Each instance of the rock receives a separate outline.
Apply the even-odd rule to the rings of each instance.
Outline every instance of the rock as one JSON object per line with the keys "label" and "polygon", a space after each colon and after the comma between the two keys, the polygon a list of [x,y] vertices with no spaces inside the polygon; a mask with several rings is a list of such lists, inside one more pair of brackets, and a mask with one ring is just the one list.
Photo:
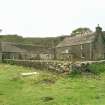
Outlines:
{"label": "rock", "polygon": [[42,97],[41,100],[45,101],[43,102],[47,102],[53,100],[54,100],[54,98],[49,96],[45,96],[47,97]]}
{"label": "rock", "polygon": [[22,76],[26,76],[35,75],[39,75],[39,73],[37,72],[31,72],[27,73],[21,73]]}

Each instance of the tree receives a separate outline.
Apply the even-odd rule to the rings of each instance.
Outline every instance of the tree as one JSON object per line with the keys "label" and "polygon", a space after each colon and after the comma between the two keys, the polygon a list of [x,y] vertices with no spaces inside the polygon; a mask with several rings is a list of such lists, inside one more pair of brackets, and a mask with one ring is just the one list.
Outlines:
{"label": "tree", "polygon": [[92,30],[86,27],[82,28],[80,28],[82,27],[78,28],[72,31],[71,36],[81,35],[84,34],[88,34],[92,32]]}

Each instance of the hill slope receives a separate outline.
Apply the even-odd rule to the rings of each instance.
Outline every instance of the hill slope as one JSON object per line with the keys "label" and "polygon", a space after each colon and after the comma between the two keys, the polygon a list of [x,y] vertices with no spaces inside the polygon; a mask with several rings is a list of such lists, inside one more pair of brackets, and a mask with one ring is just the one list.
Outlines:
{"label": "hill slope", "polygon": [[0,41],[12,42],[24,44],[31,44],[44,46],[49,47],[54,47],[55,46],[67,36],[52,37],[40,38],[24,38],[20,36],[16,35],[0,35]]}

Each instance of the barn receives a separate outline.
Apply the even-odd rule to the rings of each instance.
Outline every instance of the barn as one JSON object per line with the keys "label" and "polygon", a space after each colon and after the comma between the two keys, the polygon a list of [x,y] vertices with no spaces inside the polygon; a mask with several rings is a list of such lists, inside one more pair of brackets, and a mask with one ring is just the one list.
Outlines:
{"label": "barn", "polygon": [[3,59],[25,59],[26,50],[24,49],[22,49],[16,46],[17,44],[16,43],[8,42],[0,42],[0,57],[1,61]]}
{"label": "barn", "polygon": [[53,59],[53,57],[54,57],[52,48],[50,48],[42,46],[35,45],[29,44],[24,44],[9,42],[0,42],[0,61],[4,59],[13,59],[28,60],[37,60],[44,59],[42,60],[47,59]]}

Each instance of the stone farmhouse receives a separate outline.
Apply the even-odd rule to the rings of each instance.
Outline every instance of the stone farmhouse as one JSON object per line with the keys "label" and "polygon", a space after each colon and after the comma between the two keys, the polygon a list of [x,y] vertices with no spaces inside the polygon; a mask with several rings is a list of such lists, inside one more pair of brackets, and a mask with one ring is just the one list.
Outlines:
{"label": "stone farmhouse", "polygon": [[0,60],[5,59],[18,59],[16,58],[20,59],[24,59],[24,55],[26,51],[24,49],[20,49],[18,46],[17,48],[15,43],[7,42],[0,42]]}
{"label": "stone farmhouse", "polygon": [[85,34],[72,36],[71,38],[71,36],[67,37],[60,43],[56,46],[56,55],[57,59],[62,60],[75,60],[73,61],[77,60],[75,61],[80,60],[100,60],[105,59],[105,32],[101,30],[103,29],[98,25],[96,28],[96,31],[92,33]]}
{"label": "stone farmhouse", "polygon": [[29,60],[36,60],[43,59],[41,60],[46,59],[53,59],[53,55],[52,52],[53,52],[51,48],[49,48],[42,46],[38,46],[37,44],[37,46],[29,44],[20,44],[9,42],[0,42],[0,60],[7,59],[14,59]]}
{"label": "stone farmhouse", "polygon": [[0,42],[0,61],[4,59],[14,59],[31,60],[51,60],[55,59],[60,60],[67,60],[71,61],[72,60],[76,61],[85,60],[100,60],[105,59],[105,33],[100,26],[97,26],[96,29],[96,31],[91,33],[85,33],[80,35],[70,36],[65,37],[63,41],[62,41],[55,47],[48,47],[37,45],[28,44],[24,44],[9,42]]}

